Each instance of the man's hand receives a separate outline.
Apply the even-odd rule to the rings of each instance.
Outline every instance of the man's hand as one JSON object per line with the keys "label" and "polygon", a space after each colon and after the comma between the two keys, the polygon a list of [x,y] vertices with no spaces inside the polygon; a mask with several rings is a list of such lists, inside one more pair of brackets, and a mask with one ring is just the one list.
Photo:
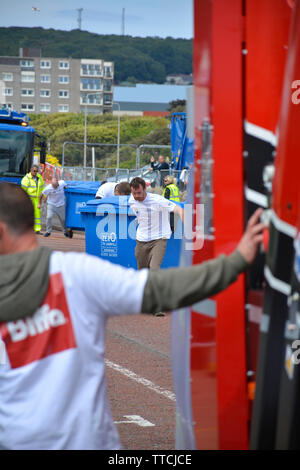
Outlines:
{"label": "man's hand", "polygon": [[37,206],[38,209],[41,209],[42,204],[40,202]]}
{"label": "man's hand", "polygon": [[260,222],[260,218],[263,212],[263,209],[257,209],[253,215],[252,215],[247,224],[246,229],[237,247],[237,249],[243,256],[247,263],[251,264],[255,258],[260,244],[263,240],[263,231],[266,227],[266,225]]}
{"label": "man's hand", "polygon": [[177,207],[175,207],[173,212],[175,213],[173,214],[177,214],[181,219],[183,223],[184,221],[184,211],[182,207],[178,205],[175,206]]}

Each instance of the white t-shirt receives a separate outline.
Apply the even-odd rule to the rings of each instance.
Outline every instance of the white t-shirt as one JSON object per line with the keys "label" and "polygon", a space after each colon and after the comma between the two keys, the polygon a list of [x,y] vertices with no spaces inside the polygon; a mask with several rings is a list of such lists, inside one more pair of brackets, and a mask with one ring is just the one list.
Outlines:
{"label": "white t-shirt", "polygon": [[169,239],[171,236],[171,231],[169,219],[169,213],[174,211],[176,204],[173,202],[159,195],[151,193],[147,193],[147,195],[143,202],[136,201],[132,195],[130,197],[128,202],[131,208],[136,215],[137,216],[138,226],[136,234],[136,238],[138,241],[147,242],[153,240],[164,238]]}
{"label": "white t-shirt", "polygon": [[48,291],[42,305],[32,317],[14,322],[0,324],[0,336],[6,344],[6,363],[0,365],[0,449],[120,449],[118,433],[113,422],[106,390],[105,367],[104,359],[105,351],[105,324],[110,315],[136,314],[140,312],[144,288],[148,275],[148,270],[127,269],[92,256],[80,253],[70,253],[52,252],[50,260],[50,281]]}
{"label": "white t-shirt", "polygon": [[107,182],[100,186],[96,194],[96,197],[107,198],[105,197],[110,197],[114,196],[114,192],[115,186],[119,183],[113,182]]}
{"label": "white t-shirt", "polygon": [[66,185],[65,181],[61,180],[58,184],[58,187],[56,188],[53,187],[52,184],[48,184],[44,190],[43,189],[42,194],[48,198],[47,201],[48,204],[51,204],[57,207],[63,206],[65,203],[64,187],[66,186]]}

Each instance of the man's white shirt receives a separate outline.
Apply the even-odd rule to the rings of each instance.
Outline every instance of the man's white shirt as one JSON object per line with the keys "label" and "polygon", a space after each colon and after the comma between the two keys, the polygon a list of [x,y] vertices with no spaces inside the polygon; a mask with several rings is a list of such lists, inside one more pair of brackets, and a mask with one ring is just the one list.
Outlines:
{"label": "man's white shirt", "polygon": [[138,314],[141,310],[144,287],[148,276],[148,270],[137,271],[119,266],[86,254],[53,252],[50,259],[50,278],[48,292],[40,308],[30,317],[14,322],[0,323],[0,337],[5,340],[7,357],[4,364],[0,364],[0,449],[120,449],[119,435],[114,425],[106,390],[105,365],[105,324],[110,315]]}
{"label": "man's white shirt", "polygon": [[169,213],[174,211],[176,207],[175,203],[159,195],[151,193],[147,193],[146,197],[143,202],[136,201],[132,195],[129,197],[129,204],[131,208],[136,215],[138,224],[139,224],[137,229],[136,238],[139,241],[146,242],[163,238],[169,239],[172,233],[171,231],[169,219]]}
{"label": "man's white shirt", "polygon": [[107,182],[102,185],[99,188],[96,194],[96,197],[107,198],[105,197],[110,197],[114,196],[114,190],[116,186],[119,183],[113,182]]}
{"label": "man's white shirt", "polygon": [[47,196],[47,203],[50,204],[54,205],[56,207],[60,207],[64,205],[65,204],[65,200],[64,189],[66,185],[65,181],[62,180],[58,182],[58,187],[56,188],[53,187],[52,184],[48,184],[42,193],[45,196]]}

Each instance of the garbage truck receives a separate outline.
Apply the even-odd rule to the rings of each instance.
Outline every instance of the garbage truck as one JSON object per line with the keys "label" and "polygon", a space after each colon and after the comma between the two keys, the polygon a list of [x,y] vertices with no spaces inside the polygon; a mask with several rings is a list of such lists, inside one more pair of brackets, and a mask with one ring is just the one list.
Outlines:
{"label": "garbage truck", "polygon": [[22,178],[30,169],[33,163],[45,164],[46,155],[46,143],[36,131],[29,124],[29,118],[26,114],[4,109],[0,109],[0,181],[7,181],[20,184]]}

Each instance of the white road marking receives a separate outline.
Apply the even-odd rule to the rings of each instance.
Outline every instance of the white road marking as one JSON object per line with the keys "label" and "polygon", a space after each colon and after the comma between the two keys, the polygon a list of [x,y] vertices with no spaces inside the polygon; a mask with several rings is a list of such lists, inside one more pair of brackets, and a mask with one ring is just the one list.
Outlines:
{"label": "white road marking", "polygon": [[126,418],[126,421],[116,421],[113,423],[118,424],[137,424],[138,426],[145,427],[154,426],[156,425],[138,415],[124,415],[124,418]]}
{"label": "white road marking", "polygon": [[149,380],[139,376],[133,372],[123,367],[108,360],[104,361],[108,367],[121,373],[131,379],[145,386],[151,390],[173,401],[176,401],[176,397],[175,394],[170,391],[166,390],[159,386],[154,384],[154,383]]}

